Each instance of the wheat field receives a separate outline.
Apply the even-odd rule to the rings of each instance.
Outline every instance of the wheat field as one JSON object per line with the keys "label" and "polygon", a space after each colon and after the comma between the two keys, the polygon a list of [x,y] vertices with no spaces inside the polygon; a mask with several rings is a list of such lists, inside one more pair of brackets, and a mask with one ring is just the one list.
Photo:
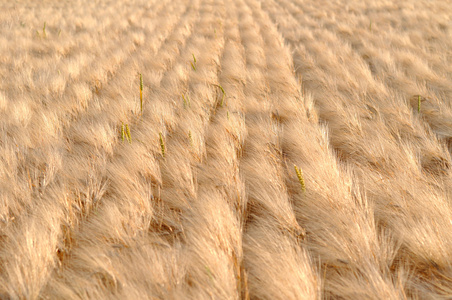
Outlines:
{"label": "wheat field", "polygon": [[0,299],[452,299],[452,1],[417,0],[227,0],[30,1],[1,1],[0,7]]}

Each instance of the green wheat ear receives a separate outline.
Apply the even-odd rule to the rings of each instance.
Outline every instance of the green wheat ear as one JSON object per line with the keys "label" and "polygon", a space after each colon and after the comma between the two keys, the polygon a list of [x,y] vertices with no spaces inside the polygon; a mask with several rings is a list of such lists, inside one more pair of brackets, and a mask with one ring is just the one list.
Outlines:
{"label": "green wheat ear", "polygon": [[213,84],[213,85],[219,87],[222,92],[222,98],[220,104],[221,108],[223,106],[225,97],[226,95],[225,91],[222,86],[217,84]]}
{"label": "green wheat ear", "polygon": [[140,75],[140,111],[143,112],[143,80],[141,72],[139,75]]}
{"label": "green wheat ear", "polygon": [[208,266],[206,264],[205,266],[206,272],[211,280],[214,281],[214,277],[212,272]]}
{"label": "green wheat ear", "polygon": [[221,90],[223,94],[222,95],[222,99],[220,105],[222,107],[224,103],[224,101],[226,94],[222,86],[220,84],[219,87]]}
{"label": "green wheat ear", "polygon": [[421,107],[421,97],[422,96],[418,95],[418,113],[420,113]]}
{"label": "green wheat ear", "polygon": [[192,134],[190,130],[188,134],[189,135],[190,145],[193,146],[194,146],[194,144]]}
{"label": "green wheat ear", "polygon": [[194,71],[196,71],[196,64],[197,62],[194,54],[192,53],[193,58],[193,62],[191,62],[191,65]]}
{"label": "green wheat ear", "polygon": [[165,157],[165,146],[164,141],[162,135],[162,133],[159,133],[160,143],[162,156]]}
{"label": "green wheat ear", "polygon": [[294,168],[296,173],[301,186],[302,191],[305,192],[306,190],[305,183],[303,178],[303,174],[302,170],[295,165],[294,164]]}
{"label": "green wheat ear", "polygon": [[182,96],[185,110],[187,107],[190,107],[190,100],[188,94],[186,98],[184,94],[182,94]]}
{"label": "green wheat ear", "polygon": [[132,141],[129,125],[127,124],[125,125],[126,129],[127,139],[130,144],[132,143]]}
{"label": "green wheat ear", "polygon": [[124,142],[125,136],[125,127],[123,123],[121,126],[121,136],[122,142]]}

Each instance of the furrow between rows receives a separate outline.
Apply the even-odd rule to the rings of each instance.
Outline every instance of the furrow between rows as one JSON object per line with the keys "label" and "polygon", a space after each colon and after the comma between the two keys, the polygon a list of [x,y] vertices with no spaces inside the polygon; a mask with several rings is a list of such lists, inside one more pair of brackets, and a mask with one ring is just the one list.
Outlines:
{"label": "furrow between rows", "polygon": [[[297,222],[284,179],[284,172],[279,151],[279,133],[281,129],[276,119],[273,104],[274,92],[287,87],[279,84],[278,79],[273,77],[274,53],[270,54],[276,44],[269,43],[266,32],[270,29],[267,23],[262,20],[262,12],[258,2],[246,1],[239,1],[237,5],[239,14],[240,37],[245,51],[246,71],[245,97],[244,106],[247,135],[243,148],[243,156],[240,162],[240,166],[246,186],[247,202],[247,217],[243,241],[244,259],[243,263],[248,276],[249,298],[279,299],[318,298],[319,294],[320,280],[305,249],[299,244],[305,234],[304,229]],[[272,278],[282,278],[276,282]]]}

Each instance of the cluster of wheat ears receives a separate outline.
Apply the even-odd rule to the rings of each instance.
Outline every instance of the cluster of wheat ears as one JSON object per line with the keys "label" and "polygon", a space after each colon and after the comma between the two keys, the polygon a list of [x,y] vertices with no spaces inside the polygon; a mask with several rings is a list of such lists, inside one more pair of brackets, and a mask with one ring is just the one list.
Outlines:
{"label": "cluster of wheat ears", "polygon": [[0,2],[0,299],[452,299],[452,1],[408,0],[147,0],[103,1],[17,0]]}

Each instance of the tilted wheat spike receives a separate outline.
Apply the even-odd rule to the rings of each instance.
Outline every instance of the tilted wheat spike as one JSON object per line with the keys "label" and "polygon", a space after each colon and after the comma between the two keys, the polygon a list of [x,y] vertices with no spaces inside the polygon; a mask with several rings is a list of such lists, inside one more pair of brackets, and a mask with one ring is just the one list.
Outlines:
{"label": "tilted wheat spike", "polygon": [[421,107],[421,97],[422,96],[418,95],[418,113],[420,113]]}
{"label": "tilted wheat spike", "polygon": [[206,272],[208,275],[211,281],[214,281],[214,277],[212,272],[208,266],[206,264],[205,266]]}
{"label": "tilted wheat spike", "polygon": [[140,75],[140,110],[142,114],[143,111],[143,80],[141,72],[139,75]]}
{"label": "tilted wheat spike", "polygon": [[159,133],[160,140],[161,152],[163,157],[165,157],[165,146],[163,138],[162,133]]}
{"label": "tilted wheat spike", "polygon": [[304,192],[306,191],[305,182],[304,182],[302,170],[295,165],[294,164],[294,168],[296,173],[301,186],[302,191]]}
{"label": "tilted wheat spike", "polygon": [[213,84],[213,85],[219,87],[222,92],[222,98],[220,104],[221,108],[223,106],[225,97],[226,95],[225,91],[222,86],[217,84]]}
{"label": "tilted wheat spike", "polygon": [[195,70],[196,72],[196,62],[197,62],[194,54],[192,53],[193,58],[193,62],[191,62],[191,65],[194,71]]}
{"label": "tilted wheat spike", "polygon": [[126,129],[127,137],[129,143],[130,143],[131,145],[132,141],[129,125],[127,124],[125,125]]}
{"label": "tilted wheat spike", "polygon": [[222,98],[220,105],[222,107],[224,103],[225,96],[226,94],[222,86],[220,84],[219,87],[221,89],[222,93],[223,93]]}
{"label": "tilted wheat spike", "polygon": [[194,145],[194,143],[191,131],[188,132],[190,133],[188,133],[191,146],[193,147]]}
{"label": "tilted wheat spike", "polygon": [[182,96],[185,110],[187,107],[190,107],[190,100],[188,94],[185,98],[185,96],[183,93]]}

